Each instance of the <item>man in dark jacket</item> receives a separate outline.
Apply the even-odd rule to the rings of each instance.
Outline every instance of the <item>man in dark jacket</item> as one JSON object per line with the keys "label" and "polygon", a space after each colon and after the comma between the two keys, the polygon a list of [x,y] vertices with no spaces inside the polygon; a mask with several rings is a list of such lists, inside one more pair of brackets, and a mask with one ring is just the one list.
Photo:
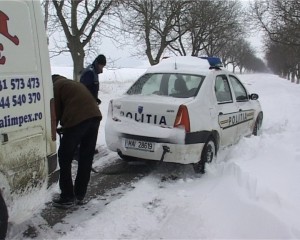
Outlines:
{"label": "man in dark jacket", "polygon": [[4,240],[6,236],[8,224],[8,214],[7,207],[4,200],[0,188],[0,240]]}
{"label": "man in dark jacket", "polygon": [[[94,151],[96,144],[100,122],[102,118],[101,113],[97,104],[93,97],[87,89],[87,88],[80,83],[65,78],[65,77],[58,75],[53,75],[52,77],[54,88],[55,111],[56,111],[57,124],[60,123],[63,133],[58,151],[58,155],[60,170],[60,175],[59,184],[61,191],[60,198],[53,200],[54,206],[60,207],[73,205],[74,201],[78,204],[82,204],[85,196],[90,178],[90,174],[93,160]],[[78,145],[80,145],[79,150],[78,168],[75,181],[73,186],[71,169],[74,153]]]}
{"label": "man in dark jacket", "polygon": [[100,54],[93,62],[93,63],[83,70],[81,74],[80,81],[80,82],[86,86],[93,96],[99,105],[101,102],[99,98],[98,99],[99,83],[99,79],[98,74],[102,73],[103,71],[104,66],[106,66],[106,58],[104,55]]}

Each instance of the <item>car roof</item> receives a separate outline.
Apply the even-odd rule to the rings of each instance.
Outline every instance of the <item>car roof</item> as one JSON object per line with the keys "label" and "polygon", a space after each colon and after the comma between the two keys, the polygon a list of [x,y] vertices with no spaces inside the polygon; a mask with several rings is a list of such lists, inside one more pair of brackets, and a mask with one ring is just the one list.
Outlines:
{"label": "car roof", "polygon": [[156,65],[152,66],[147,69],[146,73],[180,73],[193,74],[202,75],[207,76],[210,72],[215,70],[215,68],[212,69],[210,64],[208,60],[202,58],[190,56],[175,56],[177,57],[172,57],[161,60],[161,62]]}

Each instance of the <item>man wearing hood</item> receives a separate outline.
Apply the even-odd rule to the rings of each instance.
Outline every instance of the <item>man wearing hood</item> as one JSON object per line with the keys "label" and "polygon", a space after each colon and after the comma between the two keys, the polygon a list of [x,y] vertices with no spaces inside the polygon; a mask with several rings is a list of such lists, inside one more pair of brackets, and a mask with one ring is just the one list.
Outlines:
{"label": "man wearing hood", "polygon": [[[74,205],[74,202],[81,205],[86,194],[88,184],[90,179],[90,175],[100,122],[102,118],[102,116],[96,101],[85,86],[78,82],[70,80],[60,75],[52,75],[54,90],[55,110],[56,112],[57,126],[59,122],[62,127],[62,136],[58,152],[58,158],[60,169],[59,185],[61,190],[60,198],[53,200],[53,205],[58,207]],[[74,152],[79,144],[79,156],[77,174],[73,185],[71,169]]]}

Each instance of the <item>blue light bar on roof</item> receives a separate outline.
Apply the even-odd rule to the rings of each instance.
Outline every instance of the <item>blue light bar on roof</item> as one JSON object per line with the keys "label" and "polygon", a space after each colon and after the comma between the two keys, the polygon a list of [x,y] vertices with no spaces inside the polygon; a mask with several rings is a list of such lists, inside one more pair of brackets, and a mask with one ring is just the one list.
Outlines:
{"label": "blue light bar on roof", "polygon": [[223,65],[221,59],[218,57],[201,57],[199,58],[206,59],[207,59],[211,67],[217,67],[215,68],[223,67]]}

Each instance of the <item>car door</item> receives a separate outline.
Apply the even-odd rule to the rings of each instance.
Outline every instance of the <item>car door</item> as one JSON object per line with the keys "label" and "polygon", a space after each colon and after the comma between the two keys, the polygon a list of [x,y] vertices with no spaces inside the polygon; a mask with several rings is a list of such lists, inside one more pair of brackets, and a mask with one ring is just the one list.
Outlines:
{"label": "car door", "polygon": [[234,116],[237,114],[238,110],[237,106],[234,101],[231,89],[228,78],[225,74],[221,74],[216,76],[215,83],[215,93],[217,101],[218,115],[218,121],[220,128],[220,145],[225,146],[232,144],[236,141],[237,133],[237,126],[234,121]]}
{"label": "car door", "polygon": [[229,75],[230,84],[231,84],[234,95],[234,99],[235,99],[239,114],[236,117],[235,121],[238,125],[237,132],[238,137],[246,136],[251,134],[251,124],[253,120],[254,116],[254,110],[252,106],[251,102],[249,98],[249,95],[245,87],[242,83],[237,77],[233,75]]}

